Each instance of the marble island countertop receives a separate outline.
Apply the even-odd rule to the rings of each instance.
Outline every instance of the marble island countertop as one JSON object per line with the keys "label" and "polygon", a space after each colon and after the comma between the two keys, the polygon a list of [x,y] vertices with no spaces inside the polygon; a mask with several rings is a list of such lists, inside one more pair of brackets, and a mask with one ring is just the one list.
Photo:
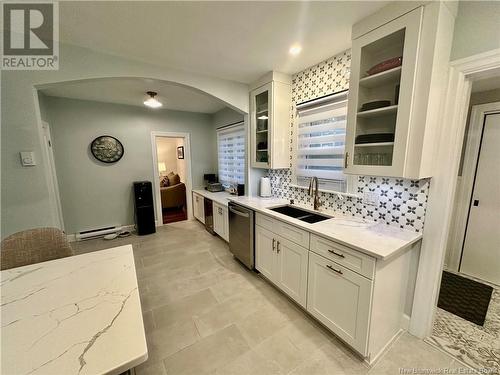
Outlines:
{"label": "marble island countertop", "polygon": [[[322,210],[317,212],[321,214],[332,216],[332,218],[316,223],[312,224],[275,212],[269,209],[277,206],[289,204],[287,200],[271,198],[247,197],[239,197],[231,196],[229,200],[256,211],[289,223],[320,236],[345,245],[382,260],[385,260],[408,248],[413,244],[422,238],[422,234],[409,231],[393,227],[383,223],[379,223],[351,216],[340,215],[332,211]],[[294,206],[307,209],[314,212],[310,207],[294,204]]]}
{"label": "marble island countertop", "polygon": [[147,350],[132,247],[128,245],[100,251],[1,271],[1,364],[1,373],[6,375],[17,374],[119,374],[147,360]]}

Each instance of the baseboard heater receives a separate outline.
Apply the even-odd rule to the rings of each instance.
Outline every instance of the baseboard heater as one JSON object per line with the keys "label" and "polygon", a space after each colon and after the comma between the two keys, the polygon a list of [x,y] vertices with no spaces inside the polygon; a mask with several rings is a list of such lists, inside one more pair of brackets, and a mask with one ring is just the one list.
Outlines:
{"label": "baseboard heater", "polygon": [[122,231],[124,227],[122,226],[116,227],[118,226],[113,226],[115,227],[108,227],[89,230],[79,232],[75,236],[76,241],[88,240],[97,238],[102,237],[108,234],[115,233],[119,231]]}

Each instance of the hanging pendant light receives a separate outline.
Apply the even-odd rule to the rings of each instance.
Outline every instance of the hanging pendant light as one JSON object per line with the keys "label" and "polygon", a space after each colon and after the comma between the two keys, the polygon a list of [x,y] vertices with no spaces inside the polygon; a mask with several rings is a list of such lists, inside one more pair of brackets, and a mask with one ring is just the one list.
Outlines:
{"label": "hanging pendant light", "polygon": [[151,91],[147,91],[147,93],[146,93],[149,97],[148,99],[144,101],[144,105],[145,105],[151,108],[157,108],[162,107],[162,103],[158,101],[155,97],[158,94],[155,92]]}

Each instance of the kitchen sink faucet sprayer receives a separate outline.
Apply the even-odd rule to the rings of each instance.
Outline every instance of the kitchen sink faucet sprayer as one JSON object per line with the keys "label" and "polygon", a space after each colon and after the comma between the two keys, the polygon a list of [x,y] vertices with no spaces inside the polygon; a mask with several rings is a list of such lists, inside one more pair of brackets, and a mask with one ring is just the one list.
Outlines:
{"label": "kitchen sink faucet sprayer", "polygon": [[313,176],[310,180],[308,193],[310,194],[308,195],[313,197],[313,204],[314,210],[318,210],[321,204],[320,200],[319,199],[319,187],[318,178]]}

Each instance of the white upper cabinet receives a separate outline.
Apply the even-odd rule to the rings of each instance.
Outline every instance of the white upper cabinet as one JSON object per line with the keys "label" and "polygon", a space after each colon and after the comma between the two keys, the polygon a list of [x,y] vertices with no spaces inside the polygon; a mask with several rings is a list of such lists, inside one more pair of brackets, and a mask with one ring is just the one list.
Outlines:
{"label": "white upper cabinet", "polygon": [[[349,174],[398,177],[419,179],[432,176],[432,154],[435,150],[437,140],[433,133],[436,126],[439,102],[444,97],[443,68],[447,68],[451,43],[451,34],[438,27],[442,21],[438,16],[445,11],[443,4],[431,4],[418,7],[388,22],[377,24],[369,17],[353,28],[352,55],[348,107],[345,165],[345,172]],[[353,31],[364,28],[372,31],[357,34]]]}
{"label": "white upper cabinet", "polygon": [[251,165],[255,168],[276,169],[289,167],[290,159],[289,131],[290,127],[291,91],[291,82],[290,77],[276,72],[272,72],[264,77],[253,85],[253,89],[250,93],[251,145]]}

